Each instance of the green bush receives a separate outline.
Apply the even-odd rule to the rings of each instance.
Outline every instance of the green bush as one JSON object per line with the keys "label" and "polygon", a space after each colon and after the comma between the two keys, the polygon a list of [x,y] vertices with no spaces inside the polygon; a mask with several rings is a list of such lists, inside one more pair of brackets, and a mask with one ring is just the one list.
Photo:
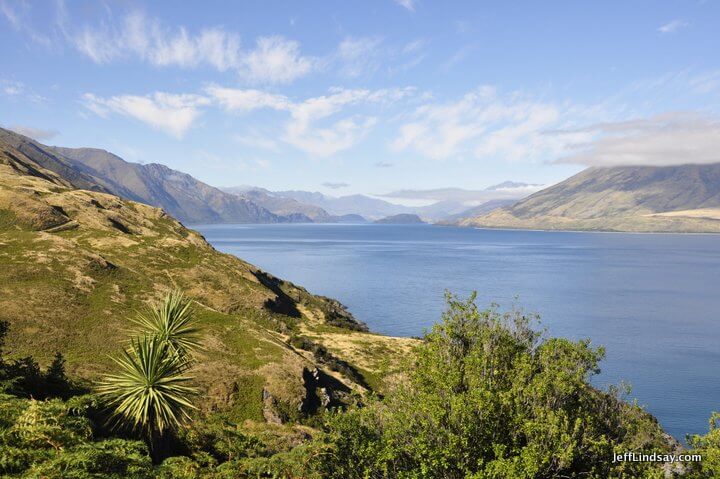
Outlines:
{"label": "green bush", "polygon": [[324,477],[352,478],[381,477],[429,478],[444,477],[502,478],[573,477],[655,477],[660,471],[652,465],[634,464],[612,465],[612,453],[629,448],[636,452],[660,452],[669,450],[655,422],[639,408],[626,404],[613,395],[595,390],[587,381],[596,372],[604,351],[592,347],[588,341],[573,342],[565,339],[543,339],[531,326],[534,319],[516,310],[501,314],[495,306],[482,312],[476,307],[473,295],[467,302],[448,295],[449,307],[443,318],[424,339],[404,375],[384,399],[369,402],[367,407],[329,416],[326,440],[331,452],[318,456],[315,465]]}

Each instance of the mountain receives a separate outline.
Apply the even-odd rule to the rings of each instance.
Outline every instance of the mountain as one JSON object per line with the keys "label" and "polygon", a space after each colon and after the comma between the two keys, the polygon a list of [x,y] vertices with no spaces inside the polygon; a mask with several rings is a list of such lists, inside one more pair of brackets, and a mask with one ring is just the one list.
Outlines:
{"label": "mountain", "polygon": [[445,222],[450,222],[487,214],[497,209],[512,205],[518,202],[518,200],[510,199],[497,199],[488,201],[476,206],[464,209],[458,213],[450,215],[444,218]]}
{"label": "mountain", "polygon": [[538,192],[508,207],[462,221],[462,225],[489,227],[654,232],[720,232],[720,163],[704,165],[689,165],[658,167],[644,166],[601,168],[597,167],[589,168],[562,182]]}
{"label": "mountain", "polygon": [[328,196],[318,192],[309,192],[303,191],[292,190],[288,191],[280,191],[275,193],[284,197],[291,198],[299,202],[317,206],[323,209],[332,215],[339,216],[351,214],[356,214],[368,219],[377,219],[396,214],[412,212],[412,209],[404,206],[395,204],[382,200],[359,194],[338,197]]}
{"label": "mountain", "polygon": [[446,223],[457,219],[476,215],[481,213],[474,213],[473,209],[477,207],[479,212],[486,212],[482,205],[489,207],[503,201],[505,205],[517,201],[541,189],[541,185],[509,181],[508,181],[479,190],[470,190],[459,188],[442,188],[419,190],[401,190],[382,195],[389,198],[396,198],[432,201],[430,205],[409,208],[409,212],[417,214],[425,220]]}
{"label": "mountain", "polygon": [[[69,179],[36,163],[29,155],[0,139],[0,321],[10,324],[2,355],[15,359],[31,355],[45,367],[57,350],[65,356],[67,372],[75,378],[94,379],[114,368],[109,355],[126,347],[130,318],[171,289],[180,288],[193,299],[199,323],[202,349],[192,370],[202,394],[202,409],[224,411],[228,420],[238,425],[247,420],[275,422],[306,417],[327,406],[343,404],[354,391],[382,388],[386,360],[396,363],[414,341],[371,334],[336,301],[316,295],[261,270],[233,256],[217,252],[200,234],[187,228],[163,210],[100,191],[77,189]],[[25,150],[34,155],[38,153],[24,143]]]}
{"label": "mountain", "polygon": [[319,206],[303,203],[293,198],[261,188],[255,187],[229,187],[221,188],[222,191],[244,198],[257,204],[277,215],[289,217],[294,216],[300,218],[305,218],[307,222],[333,222],[333,216]]}
{"label": "mountain", "polygon": [[394,215],[384,218],[375,221],[376,224],[424,224],[420,217],[414,214],[397,214],[399,215]]}
{"label": "mountain", "polygon": [[140,164],[127,162],[121,158],[104,150],[89,148],[66,148],[45,146],[27,137],[0,128],[0,141],[23,153],[40,166],[56,173],[78,188],[107,192],[135,201],[162,208],[173,216],[186,223],[277,223],[291,220],[275,214],[249,200],[225,193],[198,180],[189,175],[158,164]]}

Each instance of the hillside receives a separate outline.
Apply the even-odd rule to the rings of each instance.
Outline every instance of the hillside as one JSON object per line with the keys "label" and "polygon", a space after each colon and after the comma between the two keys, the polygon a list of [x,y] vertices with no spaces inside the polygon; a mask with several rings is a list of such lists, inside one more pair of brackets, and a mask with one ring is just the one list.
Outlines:
{"label": "hillside", "polygon": [[5,352],[14,358],[32,355],[46,365],[57,350],[65,355],[71,376],[92,379],[110,368],[109,354],[120,350],[127,332],[128,318],[172,288],[181,288],[195,301],[203,334],[203,351],[195,372],[204,394],[203,408],[226,410],[236,420],[277,421],[314,413],[323,394],[332,405],[344,402],[350,392],[382,387],[381,369],[409,347],[413,340],[384,337],[368,333],[339,303],[280,280],[235,257],[217,252],[197,233],[186,228],[162,210],[105,193],[74,188],[70,181],[34,162],[28,155],[6,143],[0,143],[0,321],[8,321],[11,327]]}
{"label": "hillside", "polygon": [[507,199],[498,199],[496,200],[490,200],[479,205],[468,208],[456,214],[450,216],[444,219],[443,223],[448,223],[478,216],[484,215],[500,208],[513,205],[513,204],[517,203],[517,200]]}
{"label": "hillside", "polygon": [[634,167],[590,168],[566,180],[532,195],[514,205],[461,221],[462,225],[483,227],[650,232],[720,232],[720,164],[659,167],[640,166]]}
{"label": "hillside", "polygon": [[93,148],[66,148],[46,146],[19,134],[0,128],[0,142],[23,153],[34,162],[70,181],[73,187],[108,192],[124,198],[162,208],[171,215],[186,223],[276,223],[292,220],[274,214],[249,200],[225,193],[198,180],[189,175],[158,164],[144,164],[130,163],[107,151]]}

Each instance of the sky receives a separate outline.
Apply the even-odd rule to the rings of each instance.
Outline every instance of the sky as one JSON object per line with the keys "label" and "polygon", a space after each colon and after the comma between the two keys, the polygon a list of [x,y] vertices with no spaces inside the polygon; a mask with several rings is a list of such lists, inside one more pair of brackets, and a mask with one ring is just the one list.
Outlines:
{"label": "sky", "polygon": [[334,195],[448,188],[481,189],[507,180],[544,185],[554,184],[589,166],[660,165],[720,162],[720,5],[719,1],[475,2],[417,0],[204,2],[64,1],[0,0],[0,124],[52,145],[103,148],[133,162],[165,164],[215,186],[255,185],[274,190],[309,190]]}

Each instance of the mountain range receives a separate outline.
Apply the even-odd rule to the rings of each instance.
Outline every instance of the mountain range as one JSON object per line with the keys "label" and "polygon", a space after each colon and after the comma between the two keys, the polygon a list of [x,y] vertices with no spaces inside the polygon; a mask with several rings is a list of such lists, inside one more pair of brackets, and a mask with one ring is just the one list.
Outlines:
{"label": "mountain range", "polygon": [[128,162],[108,151],[91,148],[67,148],[44,145],[28,137],[0,128],[0,145],[8,158],[26,157],[30,169],[37,167],[55,174],[70,187],[115,195],[125,199],[159,207],[186,224],[211,223],[352,222],[374,221],[397,215],[416,215],[424,221],[480,227],[660,232],[720,232],[720,164],[655,167],[647,166],[591,167],[557,184],[531,194],[540,185],[512,182],[504,182],[479,191],[448,188],[425,190],[400,190],[383,196],[389,198],[426,200],[432,203],[424,206],[407,206],[360,194],[335,197],[316,192],[292,190],[275,192],[256,187],[215,188],[187,174],[157,163],[141,164]]}
{"label": "mountain range", "polygon": [[720,163],[712,164],[656,167],[648,166],[598,167],[589,168],[568,179],[534,194],[512,205],[460,221],[460,225],[481,227],[656,232],[720,232]]}
{"label": "mountain range", "polygon": [[[40,166],[59,175],[78,188],[115,194],[123,198],[159,207],[186,224],[212,223],[351,222],[363,222],[400,214],[416,214],[428,221],[443,220],[453,215],[468,216],[464,211],[480,203],[477,198],[511,197],[517,199],[524,196],[522,188],[530,185],[508,182],[477,192],[450,188],[446,189],[419,191],[419,195],[438,194],[438,200],[427,206],[411,207],[360,194],[335,197],[316,192],[290,190],[274,192],[258,187],[241,187],[215,188],[187,174],[156,163],[143,164],[129,162],[110,152],[94,148],[69,148],[45,145],[23,135],[0,128],[0,141],[22,153]],[[448,192],[453,199],[442,201],[442,192]]]}

